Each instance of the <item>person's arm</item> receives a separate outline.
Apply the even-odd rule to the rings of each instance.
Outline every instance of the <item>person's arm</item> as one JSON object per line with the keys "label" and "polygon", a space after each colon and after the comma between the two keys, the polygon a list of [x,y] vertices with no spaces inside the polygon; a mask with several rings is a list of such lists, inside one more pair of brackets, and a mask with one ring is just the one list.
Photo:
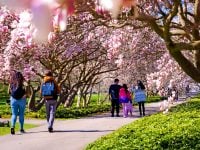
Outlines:
{"label": "person's arm", "polygon": [[10,94],[11,94],[11,85],[9,83],[7,93]]}
{"label": "person's arm", "polygon": [[110,85],[108,94],[109,96],[109,100],[113,99],[112,98],[111,95],[111,91],[112,85],[111,87]]}
{"label": "person's arm", "polygon": [[60,94],[61,90],[60,85],[59,86],[55,80],[54,81],[54,82],[56,89],[57,94]]}

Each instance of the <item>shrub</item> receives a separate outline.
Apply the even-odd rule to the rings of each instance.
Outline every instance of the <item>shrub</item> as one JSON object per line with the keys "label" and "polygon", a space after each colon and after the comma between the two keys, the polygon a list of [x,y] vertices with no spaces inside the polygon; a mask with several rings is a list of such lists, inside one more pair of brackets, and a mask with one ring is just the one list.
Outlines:
{"label": "shrub", "polygon": [[194,99],[187,103],[178,106],[171,109],[170,113],[166,115],[160,113],[147,117],[135,121],[128,125],[124,126],[118,130],[112,133],[99,139],[95,142],[89,145],[86,149],[99,150],[117,149],[124,150],[135,149],[139,150],[148,149],[155,149],[159,150],[161,149],[186,150],[191,149],[196,150],[200,149],[200,99]]}
{"label": "shrub", "polygon": [[[75,108],[77,107],[66,108],[62,106],[59,107],[56,112],[56,118],[77,118],[90,115],[92,114],[106,112],[110,110],[110,105],[108,104],[104,104],[102,105],[92,105],[86,108]],[[28,112],[28,110],[26,110],[26,114],[25,112],[26,117],[31,118],[45,118],[46,116],[46,112],[45,107],[43,107],[37,112]],[[11,116],[11,110],[10,106],[6,105],[0,105],[0,116],[6,118]]]}

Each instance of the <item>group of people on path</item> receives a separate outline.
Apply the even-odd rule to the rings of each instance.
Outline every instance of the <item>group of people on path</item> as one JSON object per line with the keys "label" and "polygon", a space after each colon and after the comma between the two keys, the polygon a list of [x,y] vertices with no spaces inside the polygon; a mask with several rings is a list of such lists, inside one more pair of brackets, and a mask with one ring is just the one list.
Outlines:
{"label": "group of people on path", "polygon": [[[132,89],[131,93],[126,84],[123,84],[122,86],[118,84],[120,80],[116,79],[115,79],[113,84],[111,85],[109,89],[109,93],[111,100],[111,114],[113,118],[114,116],[114,112],[116,109],[116,116],[119,117],[120,108],[120,104],[122,105],[123,111],[123,117],[127,117],[129,111],[132,116],[133,106],[133,94],[134,96],[134,101],[138,103],[139,107],[140,116],[145,116],[145,109],[144,104],[146,100],[145,87],[142,82],[138,80],[136,88]],[[10,104],[12,113],[11,120],[11,128],[10,132],[13,136],[15,133],[15,128],[17,117],[19,115],[20,131],[21,133],[25,133],[24,126],[24,116],[26,105],[26,101],[27,97],[30,97],[30,88],[26,85],[24,81],[25,81],[23,76],[22,73],[14,70],[11,72],[10,79],[9,88],[10,100]],[[48,126],[48,130],[50,133],[53,132],[53,126],[55,117],[55,113],[57,105],[57,98],[60,92],[60,88],[56,82],[51,71],[47,71],[43,79],[40,90],[41,95],[45,102],[46,110],[46,114]]]}
{"label": "group of people on path", "polygon": [[[14,70],[11,72],[10,79],[9,90],[10,98],[10,102],[12,114],[11,119],[11,131],[10,131],[12,135],[15,134],[15,128],[17,117],[18,116],[19,116],[20,130],[21,133],[25,133],[24,126],[24,116],[26,105],[26,98],[30,96],[30,91],[27,85],[24,84],[24,78],[21,72],[19,72]],[[49,132],[53,132],[53,126],[57,104],[57,97],[60,92],[60,87],[59,87],[54,79],[51,71],[47,71],[44,76],[42,85],[41,86],[40,92],[45,102],[46,109],[46,113],[48,126],[48,130]]]}
{"label": "group of people on path", "polygon": [[133,100],[138,103],[139,107],[140,116],[145,116],[145,106],[144,104],[146,100],[146,96],[145,87],[143,83],[139,80],[137,81],[137,85],[129,91],[127,84],[119,85],[119,79],[115,79],[114,82],[114,84],[110,85],[109,90],[109,97],[111,101],[111,117],[114,117],[114,113],[116,109],[116,117],[120,117],[119,113],[120,111],[120,105],[122,105],[123,115],[123,117],[127,117],[129,112],[132,117],[133,105]]}

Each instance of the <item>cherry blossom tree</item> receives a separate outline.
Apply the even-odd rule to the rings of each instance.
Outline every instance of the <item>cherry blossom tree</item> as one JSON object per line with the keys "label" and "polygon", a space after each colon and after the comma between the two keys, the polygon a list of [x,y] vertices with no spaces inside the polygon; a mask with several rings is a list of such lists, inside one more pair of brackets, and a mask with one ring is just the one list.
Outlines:
{"label": "cherry blossom tree", "polygon": [[[84,0],[80,1],[78,0],[52,1],[52,4],[41,1],[31,0],[17,6],[17,9],[23,5],[25,9],[30,8],[35,26],[31,23],[30,17],[18,17],[17,22],[13,23],[13,31],[5,35],[11,38],[1,45],[1,65],[4,65],[5,70],[16,68],[25,71],[27,79],[36,74],[41,80],[44,68],[52,70],[57,80],[71,95],[63,98],[60,102],[65,102],[66,105],[71,104],[74,96],[80,88],[86,92],[89,87],[83,87],[91,82],[96,83],[96,77],[90,78],[89,76],[94,76],[91,70],[94,70],[94,75],[98,75],[109,70],[109,67],[103,71],[105,64],[112,64],[114,68],[118,67],[125,68],[122,73],[131,75],[123,79],[127,82],[134,78],[142,78],[144,81],[146,74],[154,72],[158,77],[152,74],[147,77],[148,84],[151,79],[157,79],[156,84],[159,87],[166,84],[162,81],[179,79],[178,80],[183,77],[188,78],[184,75],[180,78],[176,76],[183,70],[192,78],[196,81],[200,83],[199,72],[199,54],[198,49],[199,45],[198,28],[198,21],[199,12],[197,8],[200,4],[196,0],[195,2],[178,0],[172,1],[165,0],[163,1],[154,0],[150,1],[120,0],[115,1],[111,0],[104,1],[102,0]],[[35,43],[33,39],[36,33],[44,28],[44,24],[37,24],[44,16],[48,26],[46,31],[41,35],[46,37],[48,32],[49,43]],[[81,75],[88,73],[91,73],[88,77],[90,81],[85,79],[87,78]],[[70,16],[74,11],[76,15],[67,17],[66,10]],[[9,4],[10,0],[6,2],[2,0],[2,4]],[[174,59],[178,63],[181,69],[174,63]],[[28,16],[23,10],[21,15]],[[170,70],[167,74],[163,68]],[[1,31],[6,29],[3,24]],[[43,14],[39,16],[37,10]],[[170,55],[173,58],[168,61]],[[162,67],[155,67],[157,64]],[[89,66],[88,62],[93,62]],[[76,82],[71,82],[81,78]],[[100,67],[101,65],[101,69],[95,70]],[[188,51],[185,55],[184,51]],[[82,70],[77,74],[78,70]],[[156,71],[161,73],[155,73]],[[170,54],[169,56],[166,51]],[[14,62],[19,61],[19,63]]]}
{"label": "cherry blossom tree", "polygon": [[[164,0],[165,1],[156,0],[148,1],[144,0],[140,0],[137,4],[137,8],[132,6],[131,9],[125,12],[122,11],[118,16],[119,21],[125,20],[120,24],[124,26],[125,24],[129,25],[132,20],[135,19],[144,23],[144,25],[148,26],[158,34],[163,40],[169,52],[170,56],[174,58],[182,69],[193,79],[198,82],[200,82],[200,73],[199,68],[200,60],[199,46],[200,48],[199,39],[199,22],[200,10],[199,12],[200,5],[199,1],[193,1],[183,0],[185,1],[177,0],[172,1]],[[194,59],[190,59],[182,53],[185,51],[189,51],[192,54]],[[137,16],[133,16],[134,12],[137,12]]]}

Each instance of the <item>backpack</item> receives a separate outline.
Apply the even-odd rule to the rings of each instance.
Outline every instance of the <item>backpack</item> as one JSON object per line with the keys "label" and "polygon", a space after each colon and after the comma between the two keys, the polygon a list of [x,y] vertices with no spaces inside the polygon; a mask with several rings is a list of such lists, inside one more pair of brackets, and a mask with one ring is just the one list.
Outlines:
{"label": "backpack", "polygon": [[23,86],[20,86],[15,89],[11,88],[11,96],[17,100],[21,99],[25,94],[25,88],[24,90]]}
{"label": "backpack", "polygon": [[45,97],[54,98],[56,94],[56,90],[54,82],[46,82],[42,84],[41,91],[43,97]]}

